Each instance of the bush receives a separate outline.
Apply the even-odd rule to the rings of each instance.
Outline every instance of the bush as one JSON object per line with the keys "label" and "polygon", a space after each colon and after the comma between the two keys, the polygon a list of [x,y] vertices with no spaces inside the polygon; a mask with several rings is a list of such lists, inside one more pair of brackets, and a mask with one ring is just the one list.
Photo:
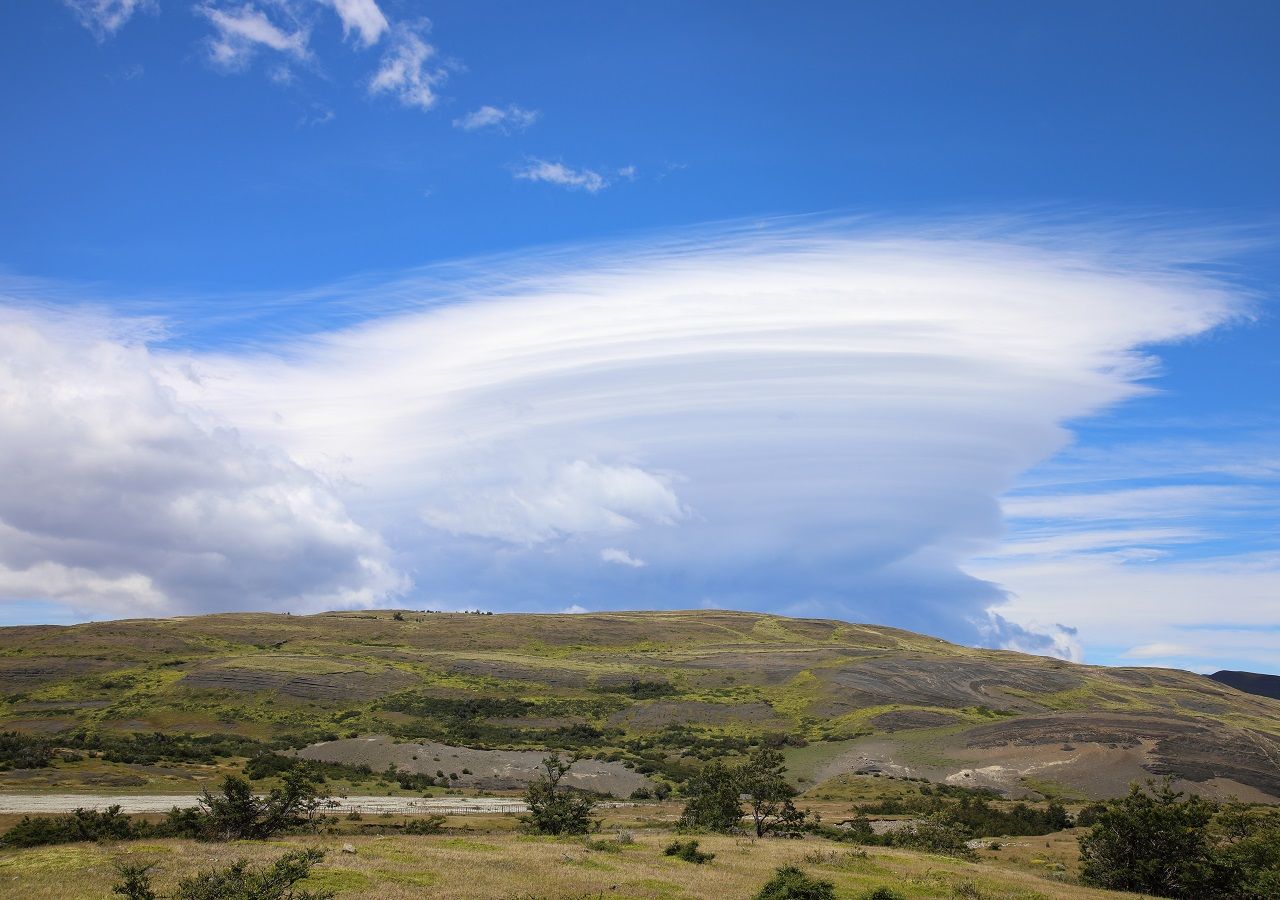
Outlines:
{"label": "bush", "polygon": [[1159,786],[1149,784],[1146,792],[1135,784],[1128,795],[1099,816],[1089,833],[1080,839],[1082,881],[1093,886],[1173,898],[1211,897],[1213,860],[1208,828],[1215,811],[1211,803],[1198,797],[1183,798],[1183,794],[1172,789],[1170,780]]}
{"label": "bush", "polygon": [[1198,797],[1187,797],[1173,790],[1169,778],[1159,785],[1149,782],[1145,791],[1135,785],[1126,797],[1109,805],[1098,817],[1088,834],[1081,837],[1082,879],[1089,884],[1168,897],[1204,900],[1264,900],[1280,896],[1280,814],[1252,809],[1241,804],[1222,806]]}
{"label": "bush", "polygon": [[887,887],[880,886],[874,889],[865,895],[865,900],[906,900],[903,895]]}
{"label": "bush", "polygon": [[139,864],[122,862],[116,864],[116,870],[120,880],[113,885],[112,893],[120,895],[129,900],[160,900],[152,888],[149,873],[155,867],[156,863]]}
{"label": "bush", "polygon": [[550,755],[543,760],[543,772],[540,777],[529,785],[523,797],[530,813],[521,819],[538,833],[554,835],[567,835],[586,834],[595,828],[597,824],[591,817],[595,802],[594,798],[583,792],[560,787],[560,782],[572,767],[572,762],[565,763],[558,756]]}
{"label": "bush", "polygon": [[410,820],[404,826],[403,833],[411,835],[425,835],[436,834],[442,831],[446,820],[444,816],[438,815],[431,815]]}
{"label": "bush", "polygon": [[[314,865],[322,860],[325,854],[323,850],[313,848],[285,853],[268,868],[253,868],[242,858],[226,868],[209,870],[182,880],[170,900],[331,900],[335,895],[330,891],[295,890],[294,885],[308,876]],[[159,900],[152,887],[149,873],[153,866],[126,865],[117,866],[120,879],[111,890],[129,900]]]}
{"label": "bush", "polygon": [[755,900],[835,900],[834,883],[810,876],[794,866],[785,866],[778,869],[772,879],[764,885],[760,892],[756,895]]}
{"label": "bush", "polygon": [[676,840],[664,849],[664,855],[676,857],[685,861],[697,864],[702,864],[714,859],[715,853],[708,853],[698,850],[699,842],[695,840],[682,841]]}
{"label": "bush", "polygon": [[0,771],[11,769],[28,769],[41,768],[51,765],[54,750],[47,739],[14,731],[0,732]]}
{"label": "bush", "polygon": [[928,852],[965,858],[974,857],[974,852],[965,844],[969,837],[967,831],[941,818],[933,817],[911,823],[902,829],[884,834],[885,842],[893,846],[899,846]]}
{"label": "bush", "polygon": [[151,829],[143,822],[135,826],[129,818],[121,813],[119,805],[112,805],[104,811],[76,809],[72,814],[52,817],[35,817],[25,816],[0,837],[0,846],[18,848],[87,841],[112,840],[126,840],[150,833]]}

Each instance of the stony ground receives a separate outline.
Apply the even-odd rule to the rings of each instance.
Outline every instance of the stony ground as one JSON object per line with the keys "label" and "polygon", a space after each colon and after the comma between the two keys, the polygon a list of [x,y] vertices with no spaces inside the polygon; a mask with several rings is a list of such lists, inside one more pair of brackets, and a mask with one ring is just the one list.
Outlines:
{"label": "stony ground", "polygon": [[[384,734],[317,743],[299,751],[298,755],[308,759],[369,766],[376,771],[382,771],[392,764],[397,770],[434,776],[442,772],[456,787],[488,790],[512,790],[521,788],[538,777],[541,763],[547,754],[539,751],[486,750],[455,746],[432,741],[396,741]],[[563,782],[567,785],[593,791],[600,794],[626,798],[635,790],[652,784],[649,779],[625,767],[622,763],[584,759],[575,763]]]}

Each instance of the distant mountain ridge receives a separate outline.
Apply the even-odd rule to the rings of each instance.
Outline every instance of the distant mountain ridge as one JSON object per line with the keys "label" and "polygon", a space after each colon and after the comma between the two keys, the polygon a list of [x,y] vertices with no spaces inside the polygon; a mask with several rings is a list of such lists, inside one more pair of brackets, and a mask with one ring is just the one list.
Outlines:
{"label": "distant mountain ridge", "polygon": [[1268,674],[1229,670],[1222,670],[1207,676],[1220,683],[1230,686],[1247,693],[1270,698],[1280,700],[1280,676]]}

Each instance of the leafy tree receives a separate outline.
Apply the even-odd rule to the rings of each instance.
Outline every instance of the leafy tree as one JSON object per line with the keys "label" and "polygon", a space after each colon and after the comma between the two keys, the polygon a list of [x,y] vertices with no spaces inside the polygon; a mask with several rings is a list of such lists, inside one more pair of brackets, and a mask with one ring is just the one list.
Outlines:
{"label": "leafy tree", "polygon": [[699,774],[693,778],[685,790],[691,795],[682,813],[681,824],[686,827],[701,828],[721,832],[733,831],[740,826],[743,813],[741,807],[738,769],[726,765],[719,760],[714,760],[705,766]]}
{"label": "leafy tree", "polygon": [[1219,884],[1226,888],[1224,896],[1237,900],[1259,900],[1280,897],[1280,813],[1274,812],[1259,813],[1240,804],[1232,804],[1223,811],[1215,822],[1215,831],[1219,840],[1216,858],[1220,874]]}
{"label": "leafy tree", "polygon": [[834,900],[835,895],[833,882],[817,879],[811,876],[794,866],[785,866],[778,869],[772,879],[764,885],[760,892],[756,895],[755,900]]}
{"label": "leafy tree", "polygon": [[266,803],[256,796],[248,782],[236,776],[228,775],[223,780],[219,793],[215,794],[206,787],[198,803],[203,816],[206,837],[226,841],[262,837],[260,825],[266,814]]}
{"label": "leafy tree", "polygon": [[556,754],[546,756],[542,763],[542,774],[526,788],[524,799],[530,813],[522,819],[539,833],[554,835],[586,834],[598,824],[590,817],[596,802],[589,794],[561,786],[560,782],[570,770],[574,761],[565,762]]}
{"label": "leafy tree", "polygon": [[1167,778],[1160,785],[1148,782],[1146,790],[1135,784],[1128,795],[1100,814],[1089,832],[1080,838],[1082,880],[1087,884],[1113,889],[1173,898],[1203,898],[1215,895],[1215,860],[1208,827],[1216,812],[1214,804],[1196,796],[1185,798],[1183,793],[1173,790],[1171,780]]}
{"label": "leafy tree", "polygon": [[807,813],[796,808],[792,799],[799,793],[785,778],[786,769],[782,754],[775,749],[764,747],[757,749],[738,769],[737,783],[740,791],[746,796],[749,815],[753,822],[756,836],[761,837],[772,831],[797,829],[803,826]]}
{"label": "leafy tree", "polygon": [[307,770],[294,769],[284,773],[282,787],[274,788],[266,798],[256,797],[248,781],[233,775],[225,776],[218,794],[205,789],[199,803],[199,823],[206,838],[218,840],[265,839],[281,831],[311,821],[316,811],[328,802]]}

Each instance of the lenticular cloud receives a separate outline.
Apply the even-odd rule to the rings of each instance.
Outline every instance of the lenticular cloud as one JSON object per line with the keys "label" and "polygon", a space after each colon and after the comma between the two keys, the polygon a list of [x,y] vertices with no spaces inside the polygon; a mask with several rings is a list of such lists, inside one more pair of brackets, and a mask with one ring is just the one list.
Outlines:
{"label": "lenticular cloud", "polygon": [[[144,451],[165,460],[163,508],[182,523],[182,546],[172,554],[154,550],[150,533],[123,531],[91,554],[71,553],[77,518],[100,523],[154,495],[157,474],[110,478],[60,439],[78,412],[74,401],[53,403],[41,428],[4,413],[8,435],[47,465],[61,515],[35,523],[1,506],[0,560],[26,596],[51,595],[33,575],[41,565],[84,574],[58,598],[87,604],[143,578],[157,607],[218,609],[238,595],[246,606],[288,606],[291,597],[374,603],[404,586],[396,571],[410,572],[419,605],[527,609],[728,606],[856,617],[966,637],[997,589],[962,572],[963,558],[999,539],[998,497],[1021,471],[1063,446],[1066,423],[1132,396],[1153,367],[1142,347],[1198,334],[1233,314],[1233,296],[1207,279],[1159,265],[1002,240],[841,233],[769,233],[493,262],[483,277],[445,278],[434,272],[349,292],[344,307],[384,310],[361,323],[253,348],[200,353],[136,349],[130,361],[84,364],[63,350],[40,351],[41,368],[9,367],[9,390],[75,395],[87,379],[116,385],[116,418],[182,424],[160,450],[142,425],[96,436],[94,447],[133,459]],[[268,578],[260,573],[261,546],[288,548]],[[9,451],[0,458],[8,482],[19,465]],[[206,552],[228,560],[224,570],[201,563]]]}

